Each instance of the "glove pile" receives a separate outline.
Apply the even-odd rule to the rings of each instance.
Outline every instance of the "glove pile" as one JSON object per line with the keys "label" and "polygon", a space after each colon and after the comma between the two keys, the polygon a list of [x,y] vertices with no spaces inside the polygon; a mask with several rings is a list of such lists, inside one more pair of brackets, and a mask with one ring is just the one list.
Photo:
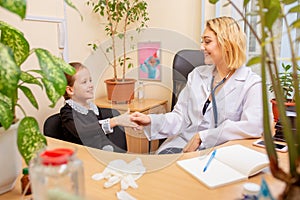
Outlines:
{"label": "glove pile", "polygon": [[104,188],[108,188],[120,182],[121,186],[121,191],[117,192],[117,198],[120,200],[134,200],[136,199],[129,194],[126,191],[124,191],[130,187],[135,188],[139,187],[137,186],[136,180],[138,179],[145,173],[146,169],[143,165],[141,160],[140,158],[136,158],[136,159],[132,161],[129,163],[127,163],[123,160],[119,159],[111,161],[102,173],[97,173],[92,176],[92,179],[97,180],[107,179],[106,180],[105,184],[104,182]]}

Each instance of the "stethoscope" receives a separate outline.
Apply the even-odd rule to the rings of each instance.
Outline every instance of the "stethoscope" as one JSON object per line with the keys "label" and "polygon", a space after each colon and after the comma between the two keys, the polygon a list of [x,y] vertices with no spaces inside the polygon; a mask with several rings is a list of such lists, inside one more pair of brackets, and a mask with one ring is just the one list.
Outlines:
{"label": "stethoscope", "polygon": [[211,92],[212,104],[214,119],[215,124],[214,127],[217,128],[218,124],[218,117],[217,106],[215,96],[215,92],[217,88],[225,82],[231,73],[233,71],[230,71],[214,88],[213,85],[215,77],[215,76],[212,77],[211,84]]}

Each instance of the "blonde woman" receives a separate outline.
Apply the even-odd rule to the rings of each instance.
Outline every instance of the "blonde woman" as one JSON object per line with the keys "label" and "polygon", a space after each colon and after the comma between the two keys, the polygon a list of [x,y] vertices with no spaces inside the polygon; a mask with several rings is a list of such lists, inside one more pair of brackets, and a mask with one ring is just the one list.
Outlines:
{"label": "blonde woman", "polygon": [[131,120],[137,123],[141,126],[145,126],[145,133],[149,140],[168,138],[160,147],[157,153],[173,153],[188,152],[211,147],[221,144],[227,141],[248,138],[256,138],[260,137],[263,131],[262,116],[263,118],[262,105],[261,78],[249,68],[244,66],[246,59],[246,40],[245,35],[237,22],[232,17],[220,17],[214,19],[208,20],[202,38],[201,50],[204,52],[206,65],[197,67],[189,74],[187,84],[180,94],[177,103],[171,113],[153,115],[155,114],[146,115],[136,112],[131,115]]}

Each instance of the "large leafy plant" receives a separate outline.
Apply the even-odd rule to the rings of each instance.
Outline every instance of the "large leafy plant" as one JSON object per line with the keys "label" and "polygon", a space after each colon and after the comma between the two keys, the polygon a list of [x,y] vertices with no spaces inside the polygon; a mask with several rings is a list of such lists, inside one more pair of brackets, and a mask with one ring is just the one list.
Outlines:
{"label": "large leafy plant", "polygon": [[[96,0],[88,0],[86,5],[91,5],[94,12],[99,14],[102,17],[106,17],[105,27],[104,29],[106,33],[111,39],[112,42],[110,47],[103,51],[109,63],[113,68],[113,78],[115,81],[119,81],[117,66],[119,65],[122,69],[122,73],[121,80],[124,81],[125,79],[126,67],[129,68],[133,66],[132,62],[127,64],[130,59],[127,55],[126,45],[127,39],[126,35],[129,27],[134,26],[139,33],[142,28],[146,27],[146,23],[149,19],[147,9],[147,5],[146,1],[142,0],[98,0],[96,4],[94,1]],[[118,58],[116,49],[121,42],[122,49],[122,55]],[[107,54],[112,52],[113,60],[111,63],[109,60]],[[91,44],[94,49],[97,48],[97,44]],[[116,42],[119,40],[121,41],[120,43]]]}
{"label": "large leafy plant", "polygon": [[[44,135],[40,132],[37,120],[33,117],[26,114],[24,108],[19,103],[19,93],[22,92],[34,108],[39,109],[38,103],[29,85],[36,85],[45,91],[47,96],[51,103],[51,107],[55,106],[56,103],[65,92],[65,89],[67,84],[64,72],[71,75],[75,73],[75,71],[72,67],[61,59],[52,55],[50,52],[45,49],[40,48],[30,49],[30,46],[23,33],[12,26],[0,20],[0,120],[1,126],[7,129],[19,119],[18,133],[18,137],[17,141],[19,150],[25,161],[28,163],[36,151],[45,146],[46,142]],[[25,18],[26,8],[26,0],[15,0],[11,1],[0,1],[0,6],[19,16],[23,19]],[[22,65],[32,54],[35,54],[39,63],[40,69],[30,70],[23,70]],[[22,117],[16,116],[16,110],[17,106],[20,109],[24,116]],[[71,2],[66,1],[71,7],[75,8]]]}
{"label": "large leafy plant", "polygon": [[[237,8],[234,1],[228,0],[227,6],[233,6],[240,14],[245,23],[256,38],[257,41],[260,45],[261,51],[260,55],[249,60],[248,65],[260,64],[261,66],[263,101],[264,127],[264,139],[266,143],[266,148],[270,163],[270,168],[273,176],[285,182],[286,186],[285,190],[280,197],[282,199],[295,199],[299,198],[300,176],[300,144],[300,117],[296,117],[296,134],[293,134],[293,131],[290,120],[285,113],[285,99],[283,90],[281,86],[278,56],[276,52],[276,39],[279,35],[276,35],[276,28],[274,25],[275,21],[281,20],[286,28],[286,34],[288,38],[291,56],[293,85],[294,91],[294,97],[296,104],[296,110],[297,116],[300,116],[299,75],[298,77],[297,61],[299,58],[296,54],[296,43],[299,43],[299,38],[292,39],[291,34],[292,30],[299,30],[300,25],[300,21],[297,17],[292,21],[288,21],[287,18],[290,15],[295,14],[299,15],[300,9],[299,1],[295,0],[263,0],[255,1],[255,10],[250,13],[245,14]],[[270,75],[279,111],[280,119],[283,125],[284,136],[288,145],[289,171],[287,172],[280,168],[277,153],[275,150],[272,136],[273,134],[270,125],[268,100],[267,79],[267,75]],[[258,23],[252,26],[247,19],[248,14],[250,16],[256,16],[258,19]],[[257,34],[253,26],[260,26],[261,33]],[[243,2],[244,8],[249,4],[250,0],[244,0]],[[215,3],[219,0],[210,0],[211,3]],[[286,6],[290,7],[286,12],[285,10]]]}

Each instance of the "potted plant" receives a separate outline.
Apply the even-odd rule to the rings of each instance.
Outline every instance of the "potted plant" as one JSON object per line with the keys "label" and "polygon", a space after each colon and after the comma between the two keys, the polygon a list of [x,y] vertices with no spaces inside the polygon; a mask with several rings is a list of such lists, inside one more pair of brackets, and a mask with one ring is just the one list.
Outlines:
{"label": "potted plant", "polygon": [[[94,12],[99,14],[102,17],[106,18],[105,26],[104,30],[111,40],[111,45],[104,51],[102,51],[105,55],[110,65],[113,69],[113,77],[109,79],[105,80],[105,82],[107,85],[107,90],[108,100],[111,100],[113,102],[130,102],[134,97],[134,85],[136,81],[135,79],[126,79],[125,76],[126,72],[126,68],[130,68],[134,65],[129,61],[130,59],[127,55],[127,51],[126,47],[127,43],[127,34],[128,28],[133,28],[134,26],[139,33],[142,28],[146,27],[146,23],[149,19],[147,9],[147,3],[143,0],[100,0],[95,3],[91,0],[86,3],[92,6]],[[122,45],[122,55],[119,57],[117,54],[117,48]],[[108,57],[108,53],[112,53],[112,63]],[[119,71],[121,71],[121,76],[117,75]],[[98,48],[94,43],[93,48]],[[119,66],[121,70],[118,70]]]}
{"label": "potted plant", "polygon": [[[8,154],[18,149],[25,161],[27,165],[35,153],[46,145],[46,139],[39,129],[37,121],[34,117],[28,116],[19,101],[19,95],[21,91],[35,109],[39,109],[38,103],[29,85],[35,85],[45,90],[48,98],[51,102],[51,107],[53,107],[59,99],[64,94],[67,83],[64,73],[74,74],[75,70],[61,59],[50,54],[47,50],[40,48],[30,49],[30,45],[21,31],[6,23],[0,19],[0,112],[0,148],[5,148],[0,150],[1,157],[0,174],[1,179],[0,184],[0,194],[12,189],[16,179],[20,171],[21,163],[21,159],[18,152],[12,155]],[[14,1],[4,1],[0,2],[0,6],[19,16],[24,19],[26,11],[26,0],[18,0]],[[29,70],[22,69],[23,64],[31,54],[36,54],[41,69]],[[18,107],[24,116],[16,116],[16,110]],[[14,169],[11,176],[7,175]],[[9,156],[7,159],[3,156]]]}
{"label": "potted plant", "polygon": [[[294,97],[293,92],[294,94],[294,89],[292,73],[291,70],[292,66],[289,64],[285,65],[284,63],[281,64],[283,71],[279,72],[278,74],[279,76],[278,77],[281,87],[282,88],[285,101],[285,105],[286,107],[295,106]],[[272,110],[273,114],[274,122],[277,122],[279,118],[279,116],[278,109],[276,105],[276,99],[274,98],[271,99],[272,106]],[[274,92],[273,85],[271,84],[269,88],[270,93],[271,92]]]}
{"label": "potted plant", "polygon": [[[250,13],[245,14],[240,10],[237,7],[233,1],[229,0],[227,5],[233,6],[243,19],[245,23],[253,34],[260,45],[261,51],[260,55],[249,60],[248,65],[260,63],[261,68],[263,100],[264,128],[264,135],[263,135],[266,145],[266,149],[270,163],[270,169],[273,176],[286,183],[285,189],[278,199],[299,199],[300,191],[300,161],[300,145],[298,145],[300,141],[300,117],[296,117],[296,130],[294,135],[289,118],[285,113],[285,100],[283,92],[281,88],[280,76],[278,68],[278,58],[275,47],[277,35],[274,32],[276,28],[274,22],[281,19],[287,30],[286,33],[289,41],[291,56],[292,75],[293,79],[294,97],[296,105],[296,112],[297,116],[300,116],[300,111],[299,80],[297,65],[297,60],[299,59],[296,55],[296,46],[293,45],[298,41],[293,41],[291,35],[291,31],[298,29],[300,20],[296,18],[294,21],[288,21],[287,17],[292,14],[296,13],[299,15],[300,10],[298,1],[295,0],[287,1],[274,0],[270,1],[255,1],[255,10]],[[268,74],[271,74],[271,81],[280,115],[280,119],[283,126],[283,133],[288,146],[289,167],[289,171],[285,171],[279,166],[279,162],[273,139],[273,133],[269,121],[268,92],[266,83]],[[255,16],[258,18],[258,24],[251,25],[247,18],[248,15]],[[261,32],[257,34],[253,26],[258,26],[259,24]],[[248,0],[244,0],[243,4],[245,8],[250,1]],[[211,3],[215,3],[219,0],[210,0]],[[284,10],[288,6],[291,8],[286,11]]]}

